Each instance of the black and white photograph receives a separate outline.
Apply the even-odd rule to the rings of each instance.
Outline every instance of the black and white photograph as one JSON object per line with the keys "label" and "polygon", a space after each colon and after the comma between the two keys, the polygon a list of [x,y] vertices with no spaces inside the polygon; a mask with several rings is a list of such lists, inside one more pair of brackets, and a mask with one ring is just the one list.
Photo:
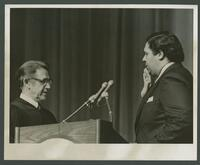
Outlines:
{"label": "black and white photograph", "polygon": [[6,4],[5,9],[5,23],[4,100],[4,160],[11,160],[197,160],[197,84],[198,77],[197,73],[198,63],[197,54],[198,44],[197,40],[198,32],[197,5],[177,5],[101,4],[65,4],[61,5],[51,4]]}

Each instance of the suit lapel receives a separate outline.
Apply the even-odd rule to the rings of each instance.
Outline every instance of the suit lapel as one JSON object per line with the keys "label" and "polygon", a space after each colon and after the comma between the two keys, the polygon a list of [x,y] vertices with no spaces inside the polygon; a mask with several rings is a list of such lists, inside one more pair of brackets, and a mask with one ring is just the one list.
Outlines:
{"label": "suit lapel", "polygon": [[135,123],[137,129],[138,120],[139,121],[140,120],[140,116],[144,105],[147,101],[149,97],[150,97],[157,86],[159,82],[158,80],[156,83],[152,85],[148,92],[146,94],[142,99],[140,104],[139,105],[138,112],[137,110],[136,124]]}
{"label": "suit lapel", "polygon": [[146,104],[147,100],[151,95],[154,90],[158,85],[160,81],[166,73],[175,67],[176,67],[181,64],[174,64],[172,65],[168,68],[167,68],[163,74],[161,76],[156,83],[154,83],[147,93],[143,98],[139,106],[138,110],[139,112],[141,108],[142,110],[142,108],[145,102]]}
{"label": "suit lapel", "polygon": [[160,82],[160,81],[167,72],[168,72],[175,67],[177,67],[181,65],[179,64],[174,64],[172,65],[168,68],[167,68],[163,74],[161,76],[156,83],[155,82],[146,94],[141,101],[141,104],[140,102],[139,107],[137,113],[135,125],[136,130],[137,132],[137,125],[140,119],[140,118],[144,104],[146,103],[148,99],[152,94],[153,92]]}

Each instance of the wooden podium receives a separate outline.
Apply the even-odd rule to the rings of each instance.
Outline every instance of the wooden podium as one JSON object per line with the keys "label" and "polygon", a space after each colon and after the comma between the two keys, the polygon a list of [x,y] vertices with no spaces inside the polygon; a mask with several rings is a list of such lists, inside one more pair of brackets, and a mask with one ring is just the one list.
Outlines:
{"label": "wooden podium", "polygon": [[74,143],[99,143],[99,120],[89,120],[85,121],[67,122],[64,122],[56,124],[52,124],[35,126],[21,127],[16,127],[15,130],[15,143],[40,143],[48,139],[55,138],[63,138],[70,141]]}

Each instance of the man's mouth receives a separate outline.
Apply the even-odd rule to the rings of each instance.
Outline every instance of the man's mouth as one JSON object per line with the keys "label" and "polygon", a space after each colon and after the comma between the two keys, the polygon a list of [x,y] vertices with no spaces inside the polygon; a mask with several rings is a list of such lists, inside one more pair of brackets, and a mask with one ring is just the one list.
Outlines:
{"label": "man's mouth", "polygon": [[48,92],[47,91],[43,91],[42,94],[43,95],[47,95]]}

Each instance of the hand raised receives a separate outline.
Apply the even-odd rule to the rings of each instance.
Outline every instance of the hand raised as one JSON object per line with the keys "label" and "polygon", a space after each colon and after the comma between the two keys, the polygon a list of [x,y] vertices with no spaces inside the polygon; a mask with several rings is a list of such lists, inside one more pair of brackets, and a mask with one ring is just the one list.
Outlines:
{"label": "hand raised", "polygon": [[145,97],[144,96],[147,92],[149,88],[151,85],[151,76],[146,68],[145,68],[143,72],[143,78],[144,84],[143,88],[141,92],[141,97]]}
{"label": "hand raised", "polygon": [[144,86],[148,86],[151,85],[151,75],[150,75],[148,70],[146,69],[148,68],[145,68],[143,74]]}

